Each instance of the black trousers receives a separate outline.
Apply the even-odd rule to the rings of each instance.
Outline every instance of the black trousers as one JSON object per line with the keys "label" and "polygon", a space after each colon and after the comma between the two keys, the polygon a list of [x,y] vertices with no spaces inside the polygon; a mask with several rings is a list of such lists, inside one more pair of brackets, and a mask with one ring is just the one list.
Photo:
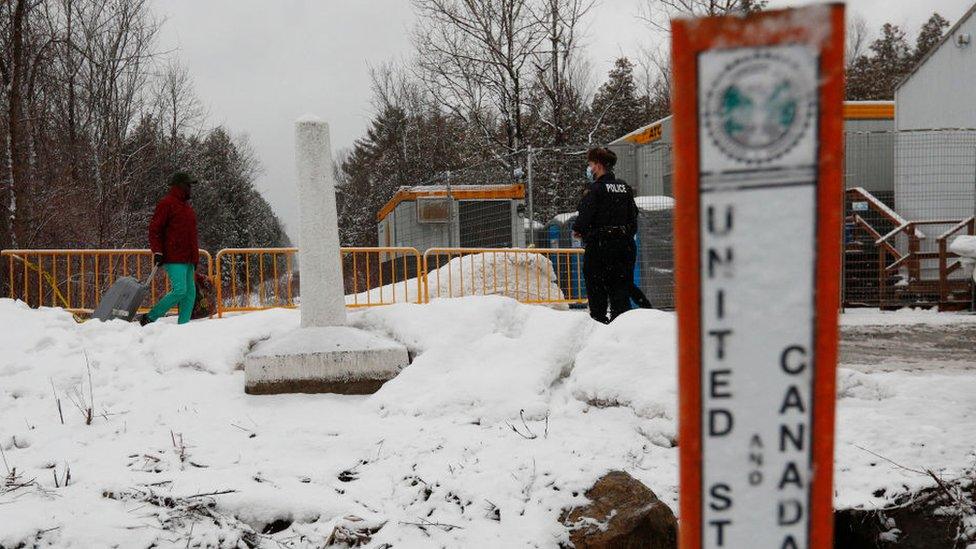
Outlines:
{"label": "black trousers", "polygon": [[595,236],[587,241],[584,256],[583,274],[586,285],[590,317],[606,324],[630,309],[630,298],[633,285],[633,268],[636,251],[633,239],[626,236]]}

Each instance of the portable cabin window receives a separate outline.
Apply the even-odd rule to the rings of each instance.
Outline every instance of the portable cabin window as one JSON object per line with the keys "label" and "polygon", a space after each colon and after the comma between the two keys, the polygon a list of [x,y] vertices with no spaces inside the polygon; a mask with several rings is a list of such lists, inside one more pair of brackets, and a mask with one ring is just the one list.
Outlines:
{"label": "portable cabin window", "polygon": [[473,200],[459,202],[459,223],[460,243],[462,247],[509,247],[513,246],[512,235],[512,210],[511,201],[505,200]]}
{"label": "portable cabin window", "polygon": [[448,198],[416,198],[417,221],[422,224],[429,223],[450,223],[450,209],[451,200]]}

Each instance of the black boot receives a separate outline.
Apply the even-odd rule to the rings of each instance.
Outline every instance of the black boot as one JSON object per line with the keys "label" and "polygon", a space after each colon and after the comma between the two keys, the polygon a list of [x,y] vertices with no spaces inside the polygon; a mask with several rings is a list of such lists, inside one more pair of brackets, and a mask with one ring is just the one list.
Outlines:
{"label": "black boot", "polygon": [[151,322],[151,320],[149,320],[148,314],[143,313],[145,314],[140,314],[137,318],[140,325],[141,326],[145,326]]}
{"label": "black boot", "polygon": [[636,285],[632,285],[630,291],[630,299],[636,304],[638,308],[645,309],[653,308],[653,305],[640,288]]}

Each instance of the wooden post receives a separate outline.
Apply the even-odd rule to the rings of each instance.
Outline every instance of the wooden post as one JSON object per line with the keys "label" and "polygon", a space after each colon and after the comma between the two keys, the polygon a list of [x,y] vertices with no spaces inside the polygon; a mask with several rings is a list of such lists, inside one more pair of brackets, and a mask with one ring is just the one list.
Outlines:
{"label": "wooden post", "polygon": [[938,249],[939,277],[938,281],[939,287],[939,302],[938,309],[941,311],[944,305],[948,300],[948,292],[947,253],[947,244],[945,238],[938,238]]}
{"label": "wooden post", "polygon": [[909,243],[909,258],[908,263],[909,283],[921,280],[920,265],[918,254],[920,247],[915,224],[911,222],[906,227]]}

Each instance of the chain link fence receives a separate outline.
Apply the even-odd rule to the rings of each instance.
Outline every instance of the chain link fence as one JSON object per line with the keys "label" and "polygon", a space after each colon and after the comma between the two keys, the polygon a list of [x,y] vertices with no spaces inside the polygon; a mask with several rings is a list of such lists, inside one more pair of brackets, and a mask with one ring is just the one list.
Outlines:
{"label": "chain link fence", "polygon": [[972,224],[966,224],[976,213],[976,130],[935,130],[927,131],[846,133],[845,183],[844,306],[864,306],[888,308],[919,306],[953,309],[970,308],[972,304],[971,267],[951,253],[952,242],[959,236],[972,234]]}
{"label": "chain link fence", "polygon": [[[937,306],[957,309],[972,306],[971,267],[950,251],[954,238],[973,232],[965,222],[976,214],[976,130],[940,130],[936,131],[850,131],[845,133],[843,279],[843,304],[848,307],[870,307]],[[585,146],[527,151],[503,168],[498,163],[450,173],[443,178],[453,185],[523,183],[533,198],[513,199],[514,206],[502,211],[499,205],[457,202],[463,235],[443,245],[466,247],[505,247],[570,248],[583,246],[570,232],[585,180]],[[614,149],[619,154],[616,175],[633,186],[640,211],[634,282],[658,308],[669,309],[674,307],[673,236],[673,183],[672,144],[662,141]],[[569,289],[573,281],[559,281]],[[514,237],[507,238],[509,226]]]}

